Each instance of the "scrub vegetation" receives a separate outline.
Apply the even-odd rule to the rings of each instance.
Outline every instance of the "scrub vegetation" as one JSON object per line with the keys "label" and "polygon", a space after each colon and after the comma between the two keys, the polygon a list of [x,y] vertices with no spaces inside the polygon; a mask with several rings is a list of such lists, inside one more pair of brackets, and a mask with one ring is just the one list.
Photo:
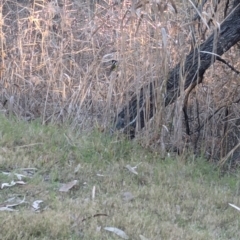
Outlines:
{"label": "scrub vegetation", "polygon": [[[196,158],[191,155],[185,156],[170,156],[163,159],[158,154],[142,148],[137,142],[124,139],[119,136],[110,137],[96,130],[90,134],[80,135],[74,132],[68,127],[63,128],[51,125],[43,126],[38,122],[27,123],[17,120],[10,120],[1,116],[0,125],[0,153],[0,184],[20,181],[14,174],[23,174],[24,185],[18,184],[0,189],[0,210],[7,206],[14,211],[0,211],[1,238],[6,240],[21,239],[119,239],[122,238],[104,229],[106,227],[114,227],[122,230],[131,239],[203,239],[239,239],[239,212],[228,205],[228,202],[240,206],[239,195],[239,172],[224,174],[212,164],[201,158]],[[59,191],[62,185],[74,181],[78,183],[65,192]],[[37,210],[33,208],[33,203],[38,200],[43,201]],[[10,205],[17,204],[23,200],[21,204],[11,207]]]}
{"label": "scrub vegetation", "polygon": [[[217,42],[223,22],[236,14],[231,15],[233,9],[239,9],[238,0],[211,1],[173,0],[140,1],[130,0],[24,0],[20,1],[2,0],[0,9],[0,239],[8,240],[59,239],[138,239],[142,240],[195,239],[240,239],[239,211],[235,208],[240,206],[239,138],[240,134],[239,101],[239,44],[235,44],[207,69],[200,83],[188,92],[184,85],[187,78],[182,68],[195,48],[197,52],[210,36]],[[166,100],[166,92],[172,90],[169,75],[178,82],[180,97]],[[133,127],[134,139],[129,140],[125,125]],[[132,102],[134,107],[134,119],[127,119]],[[215,56],[214,48],[209,54]]]}

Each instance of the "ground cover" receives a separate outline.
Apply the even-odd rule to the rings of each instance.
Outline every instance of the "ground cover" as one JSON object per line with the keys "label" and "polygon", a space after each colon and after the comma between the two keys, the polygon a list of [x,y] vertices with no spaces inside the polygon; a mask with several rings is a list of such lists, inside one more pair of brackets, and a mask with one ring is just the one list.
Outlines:
{"label": "ground cover", "polygon": [[[192,155],[182,157],[172,156],[163,159],[158,154],[144,149],[135,142],[126,140],[121,137],[105,135],[96,129],[93,133],[83,134],[72,131],[70,127],[44,126],[37,122],[28,123],[13,119],[11,120],[1,116],[0,123],[0,196],[0,239],[10,240],[17,239],[118,239],[134,239],[240,239],[239,224],[240,213],[228,204],[240,205],[239,194],[239,172],[223,174],[212,164]],[[127,235],[122,237],[105,229],[107,227],[113,227],[122,230]],[[16,186],[8,186],[13,180]],[[37,206],[37,200],[43,201]],[[26,176],[21,178],[17,173]],[[24,184],[17,184],[21,180]],[[21,202],[16,206],[10,206]]]}

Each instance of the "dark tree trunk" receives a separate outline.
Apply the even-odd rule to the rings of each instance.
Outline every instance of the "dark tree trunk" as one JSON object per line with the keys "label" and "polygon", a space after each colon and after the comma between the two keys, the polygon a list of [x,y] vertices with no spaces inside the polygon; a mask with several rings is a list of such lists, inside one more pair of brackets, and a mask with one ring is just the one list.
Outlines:
{"label": "dark tree trunk", "polygon": [[[174,102],[179,95],[179,84],[180,76],[180,70],[185,80],[184,89],[188,88],[191,85],[195,86],[202,82],[204,73],[215,61],[217,57],[215,56],[217,55],[221,56],[239,41],[240,41],[240,4],[235,10],[220,26],[220,34],[216,32],[211,35],[207,40],[198,47],[193,50],[186,58],[185,63],[183,69],[180,68],[180,63],[171,71],[170,76],[167,82],[167,94],[165,102],[166,107],[170,103]],[[219,32],[219,29],[214,30]]]}
{"label": "dark tree trunk", "polygon": [[[180,76],[183,76],[184,81],[184,89],[193,88],[198,84],[202,82],[205,71],[214,63],[218,56],[222,55],[238,42],[240,41],[240,2],[235,0],[233,4],[235,7],[227,18],[222,23],[219,29],[217,29],[210,35],[206,41],[189,53],[186,58],[182,68],[181,63],[177,64],[174,69],[170,73],[167,82],[167,88],[165,102],[165,107],[175,101],[179,95],[179,88]],[[134,95],[127,105],[122,110],[118,115],[116,121],[116,129],[123,129],[134,138],[137,121],[139,121],[139,127],[142,128],[145,126],[145,119],[150,119],[153,115],[155,111],[154,108],[154,90],[153,83],[150,83],[149,87],[147,87],[148,91],[146,91],[146,87],[141,89],[139,96]],[[146,112],[146,104],[147,100],[149,101],[148,108],[148,112]]]}

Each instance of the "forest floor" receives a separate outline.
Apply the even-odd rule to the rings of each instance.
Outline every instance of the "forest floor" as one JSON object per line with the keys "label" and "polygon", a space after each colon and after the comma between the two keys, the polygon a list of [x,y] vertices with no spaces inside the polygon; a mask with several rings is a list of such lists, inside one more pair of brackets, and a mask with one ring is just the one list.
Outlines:
{"label": "forest floor", "polygon": [[222,174],[214,165],[192,155],[181,157],[173,156],[163,159],[157,154],[142,148],[134,141],[125,140],[121,137],[110,137],[96,130],[94,133],[82,135],[71,131],[70,127],[44,126],[37,122],[27,123],[14,119],[10,120],[0,116],[0,216],[0,239],[10,240],[21,239],[99,239],[138,239],[142,240],[177,239],[219,239],[240,239],[240,213],[228,203],[240,206],[239,189],[240,180],[238,172]]}

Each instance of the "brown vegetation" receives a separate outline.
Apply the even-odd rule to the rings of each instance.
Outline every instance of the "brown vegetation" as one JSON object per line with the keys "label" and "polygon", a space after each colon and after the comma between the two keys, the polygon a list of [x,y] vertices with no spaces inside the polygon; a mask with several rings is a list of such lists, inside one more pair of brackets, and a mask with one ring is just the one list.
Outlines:
{"label": "brown vegetation", "polygon": [[[210,159],[222,159],[223,163],[232,153],[234,162],[238,158],[237,147],[239,135],[239,76],[225,64],[219,61],[212,65],[205,74],[204,81],[191,92],[188,103],[188,123],[191,134],[187,135],[182,109],[184,100],[184,75],[179,83],[181,97],[173,104],[165,108],[165,100],[164,96],[169,72],[195,48],[207,39],[229,13],[234,1],[230,1],[229,8],[225,8],[228,1],[221,1],[213,7],[212,1],[200,1],[206,4],[193,6],[191,1],[77,1],[66,0],[58,1],[35,0],[14,2],[9,0],[3,0],[0,11],[0,47],[1,61],[0,80],[1,111],[7,114],[14,114],[28,121],[40,118],[42,123],[55,122],[59,123],[70,122],[74,128],[84,130],[92,128],[96,123],[106,129],[111,127],[114,117],[131,98],[133,93],[137,93],[136,100],[141,95],[140,88],[145,85],[144,94],[148,96],[151,88],[146,84],[153,81],[157,96],[153,102],[146,101],[146,111],[142,113],[145,119],[145,128],[141,131],[141,123],[136,119],[137,137],[146,146],[159,149],[162,153],[172,150],[183,151],[186,147],[196,153],[202,153]],[[221,57],[239,71],[239,46],[235,45]],[[112,60],[118,60],[118,69],[109,74]],[[153,107],[154,117],[149,122],[148,110]]]}

